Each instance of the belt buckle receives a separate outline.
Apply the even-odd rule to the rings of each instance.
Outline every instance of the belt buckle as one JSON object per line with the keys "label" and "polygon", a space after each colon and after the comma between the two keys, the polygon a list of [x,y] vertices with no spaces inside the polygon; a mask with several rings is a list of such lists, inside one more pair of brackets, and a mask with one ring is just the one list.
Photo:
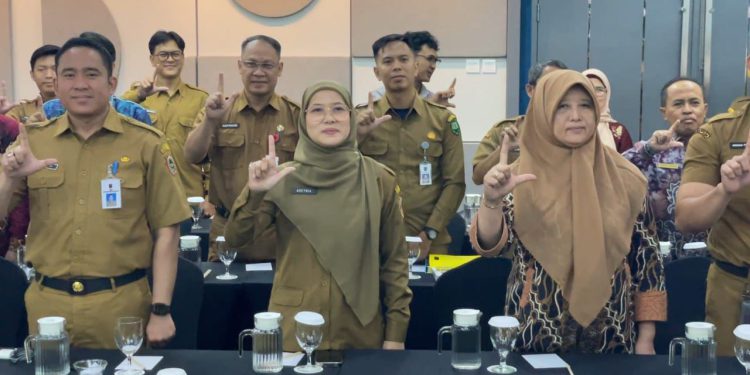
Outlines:
{"label": "belt buckle", "polygon": [[80,294],[84,292],[85,290],[85,286],[83,282],[79,280],[73,280],[70,285],[70,289],[72,290],[73,294]]}

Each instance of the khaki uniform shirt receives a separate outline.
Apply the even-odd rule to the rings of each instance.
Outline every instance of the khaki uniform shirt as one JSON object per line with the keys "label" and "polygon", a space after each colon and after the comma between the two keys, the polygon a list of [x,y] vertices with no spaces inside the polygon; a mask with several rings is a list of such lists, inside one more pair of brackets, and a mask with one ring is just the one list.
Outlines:
{"label": "khaki uniform shirt", "polygon": [[[720,168],[724,162],[743,153],[750,129],[750,114],[742,110],[714,116],[693,135],[688,144],[682,176],[682,185],[692,182],[698,182],[715,186],[721,181]],[[719,260],[731,263],[738,266],[747,266],[750,262],[750,252],[746,249],[750,248],[750,188],[746,187],[734,195],[729,202],[723,214],[712,226],[708,239],[708,247],[713,257]]]}
{"label": "khaki uniform shirt", "polygon": [[[81,139],[71,130],[67,115],[28,127],[29,142],[33,153],[39,159],[56,158],[59,163],[28,176],[21,185],[12,204],[16,204],[24,193],[29,195],[31,219],[28,233],[27,258],[39,273],[50,277],[69,278],[75,276],[108,277],[126,274],[136,269],[145,269],[151,267],[153,246],[153,231],[176,224],[190,218],[190,210],[184,198],[184,192],[177,177],[169,146],[164,142],[160,132],[129,118],[117,114],[111,107],[102,129],[86,140]],[[116,177],[121,179],[122,209],[102,209],[101,181],[107,177],[108,166],[116,161],[120,164]]]}
{"label": "khaki uniform shirt", "polygon": [[31,116],[37,113],[42,111],[43,100],[41,96],[37,96],[35,99],[23,100],[6,113],[6,115],[22,123],[28,123]]}
{"label": "khaki uniform shirt", "polygon": [[[472,180],[475,184],[479,185],[483,184],[483,179],[486,173],[495,165],[499,162],[502,140],[502,134],[503,130],[510,126],[515,125],[519,130],[522,124],[525,116],[521,115],[516,117],[500,121],[491,127],[481,141],[472,160],[473,170]],[[520,153],[518,148],[509,151],[508,158],[508,162],[511,163],[517,159]]]}
{"label": "khaki uniform shirt", "polygon": [[[217,214],[212,222],[211,235],[212,240],[223,233],[226,218],[222,213],[227,216],[235,200],[248,182],[248,166],[251,162],[259,160],[268,155],[268,136],[273,134],[276,139],[276,153],[279,159],[279,164],[292,160],[298,139],[297,123],[300,113],[300,106],[285,97],[274,94],[271,98],[268,105],[258,112],[251,108],[243,92],[238,96],[228,115],[219,126],[212,140],[208,155],[211,163],[209,182],[209,201],[217,207]],[[276,239],[271,236],[260,242],[250,243],[238,249],[238,260],[273,259],[273,245]],[[252,252],[257,258],[248,258],[250,245],[265,248],[265,252]],[[196,119],[196,124],[202,122],[206,110],[202,110]]]}
{"label": "khaki uniform shirt", "polygon": [[[379,185],[382,203],[380,233],[380,264],[372,264],[380,270],[381,304],[373,321],[363,326],[347,303],[341,290],[331,274],[319,262],[315,250],[298,229],[273,202],[263,200],[264,193],[249,193],[247,187],[237,200],[227,225],[226,238],[228,247],[253,241],[269,230],[276,230],[280,235],[276,247],[276,268],[268,311],[274,311],[282,314],[283,347],[285,351],[299,351],[295,337],[294,316],[299,311],[314,311],[322,314],[326,322],[320,349],[380,349],[384,340],[404,342],[409,322],[412,293],[408,286],[408,266],[400,206],[395,176],[384,167],[379,174]],[[333,206],[330,213],[309,213],[323,217],[336,214]]]}
{"label": "khaki uniform shirt", "polygon": [[202,172],[199,165],[188,163],[184,156],[184,145],[189,133],[194,127],[195,119],[199,112],[204,108],[208,93],[192,85],[182,82],[171,96],[166,92],[159,92],[149,96],[144,101],[139,101],[137,87],[133,86],[122,97],[140,104],[152,112],[150,114],[153,126],[160,130],[165,136],[172,150],[179,176],[187,196],[204,196]]}
{"label": "khaki uniform shirt", "polygon": [[[401,119],[397,113],[393,110],[385,97],[374,103],[375,116],[391,115],[392,119],[375,128],[359,145],[361,152],[394,170],[402,192],[406,231],[407,235],[416,235],[427,226],[438,231],[438,238],[432,242],[431,252],[445,253],[450,242],[450,237],[445,229],[451,218],[455,215],[464,195],[465,190],[463,146],[458,123],[455,116],[447,108],[415,96],[413,107],[405,119]],[[420,186],[420,164],[425,158],[425,152],[421,147],[422,142],[427,142],[429,146],[426,151],[427,160],[431,165],[432,185]]]}

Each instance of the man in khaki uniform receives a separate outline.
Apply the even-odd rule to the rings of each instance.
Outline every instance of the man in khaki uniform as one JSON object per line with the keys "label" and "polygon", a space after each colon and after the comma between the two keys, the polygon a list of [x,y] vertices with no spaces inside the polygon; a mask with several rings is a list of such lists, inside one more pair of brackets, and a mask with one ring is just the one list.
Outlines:
{"label": "man in khaki uniform", "polygon": [[187,196],[204,197],[203,180],[200,166],[187,162],[184,156],[183,147],[189,133],[193,128],[196,116],[204,106],[208,93],[194,86],[182,81],[180,75],[184,65],[184,57],[185,42],[175,31],[165,31],[161,30],[153,34],[149,42],[150,60],[155,70],[153,79],[134,83],[129,91],[123,94],[123,98],[140,104],[151,111],[152,124],[164,133],[172,151],[180,178]]}
{"label": "man in khaki uniform", "polygon": [[742,295],[748,284],[750,257],[750,193],[750,145],[750,115],[742,109],[712,117],[688,142],[681,185],[677,198],[676,224],[680,231],[693,233],[711,229],[708,239],[708,247],[714,262],[709,269],[707,280],[706,307],[706,320],[717,325],[716,337],[718,346],[717,355],[732,355],[734,339],[732,331],[740,322]]}
{"label": "man in khaki uniform", "polygon": [[[38,317],[61,316],[66,318],[72,345],[90,348],[115,348],[114,329],[118,317],[127,316],[143,317],[146,336],[151,344],[160,344],[173,337],[175,330],[169,309],[177,267],[178,223],[190,216],[171,153],[160,132],[116,113],[108,104],[116,83],[111,70],[111,56],[98,44],[84,38],[72,38],[62,47],[56,58],[58,78],[55,89],[68,110],[67,115],[23,129],[17,141],[2,157],[3,171],[0,175],[0,215],[4,215],[24,195],[29,195],[31,215],[26,259],[37,269],[36,277],[25,293],[30,331],[36,333]],[[153,290],[149,290],[145,269],[153,267]]]}
{"label": "man in khaki uniform", "polygon": [[54,89],[55,71],[55,56],[59,50],[59,47],[55,45],[45,45],[33,51],[30,61],[31,68],[30,75],[39,90],[39,94],[35,99],[23,100],[14,106],[8,102],[5,91],[5,83],[2,84],[2,96],[0,96],[0,114],[5,114],[22,123],[29,123],[32,115],[41,112],[43,103],[56,97]]}
{"label": "man in khaki uniform", "polygon": [[373,52],[376,62],[374,70],[376,76],[385,86],[387,95],[376,101],[370,100],[367,106],[358,106],[358,139],[361,152],[384,164],[396,172],[402,193],[405,217],[406,235],[419,236],[424,240],[420,259],[424,259],[431,252],[444,255],[451,240],[446,230],[447,225],[456,212],[465,192],[463,149],[459,125],[455,116],[446,107],[421,99],[414,88],[415,56],[403,35],[391,34],[378,39],[373,45]]}
{"label": "man in khaki uniform", "polygon": [[[246,169],[250,162],[262,159],[268,152],[267,139],[270,134],[275,138],[279,163],[292,161],[298,138],[297,123],[300,112],[299,105],[285,97],[275,94],[275,87],[283,69],[283,64],[280,60],[281,47],[278,41],[265,35],[257,35],[247,38],[242,44],[242,54],[237,66],[245,89],[226,99],[223,93],[223,75],[220,75],[219,91],[208,98],[205,106],[196,119],[195,129],[190,133],[185,144],[185,157],[188,162],[201,163],[208,157],[211,163],[209,179],[209,202],[216,206],[216,214],[213,220],[210,235],[211,245],[209,259],[217,260],[214,238],[224,235],[224,227],[234,202],[246,183],[248,177]],[[274,259],[275,234],[270,233],[265,237],[238,249],[238,259],[242,261]]]}
{"label": "man in khaki uniform", "polygon": [[[518,158],[520,150],[516,141],[518,136],[519,129],[523,123],[525,115],[520,115],[515,117],[503,120],[497,123],[490,128],[479,144],[472,161],[473,168],[472,181],[477,185],[482,185],[485,174],[495,165],[499,162],[499,158],[503,136],[509,136],[511,140],[511,148],[508,162],[511,163]],[[535,64],[528,72],[528,82],[525,87],[526,92],[529,98],[533,95],[537,81],[545,74],[558,69],[567,69],[567,66],[562,62],[558,60],[549,60],[542,63]]]}

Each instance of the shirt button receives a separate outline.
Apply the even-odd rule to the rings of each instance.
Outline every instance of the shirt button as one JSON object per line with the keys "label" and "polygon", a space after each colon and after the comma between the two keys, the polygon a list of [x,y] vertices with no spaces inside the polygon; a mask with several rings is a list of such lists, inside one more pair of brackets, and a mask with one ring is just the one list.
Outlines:
{"label": "shirt button", "polygon": [[86,176],[87,175],[87,171],[84,170],[80,172],[81,177],[82,176]]}
{"label": "shirt button", "polygon": [[82,231],[80,229],[76,229],[78,230],[75,230],[75,234],[77,235],[81,235]]}
{"label": "shirt button", "polygon": [[85,205],[85,199],[79,199],[79,204],[81,205]]}
{"label": "shirt button", "polygon": [[328,283],[326,281],[322,281],[321,284],[321,286],[326,287],[327,287]]}

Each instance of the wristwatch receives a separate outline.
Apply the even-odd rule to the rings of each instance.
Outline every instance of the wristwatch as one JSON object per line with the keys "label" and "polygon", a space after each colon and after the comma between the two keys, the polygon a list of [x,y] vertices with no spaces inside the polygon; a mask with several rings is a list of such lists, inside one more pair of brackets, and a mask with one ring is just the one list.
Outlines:
{"label": "wristwatch", "polygon": [[165,304],[161,303],[155,303],[151,305],[151,313],[158,316],[165,316],[170,314],[171,310],[171,309],[170,305]]}
{"label": "wristwatch", "polygon": [[426,228],[425,226],[424,231],[430,241],[432,241],[436,239],[438,235],[438,232],[434,229],[427,227]]}

